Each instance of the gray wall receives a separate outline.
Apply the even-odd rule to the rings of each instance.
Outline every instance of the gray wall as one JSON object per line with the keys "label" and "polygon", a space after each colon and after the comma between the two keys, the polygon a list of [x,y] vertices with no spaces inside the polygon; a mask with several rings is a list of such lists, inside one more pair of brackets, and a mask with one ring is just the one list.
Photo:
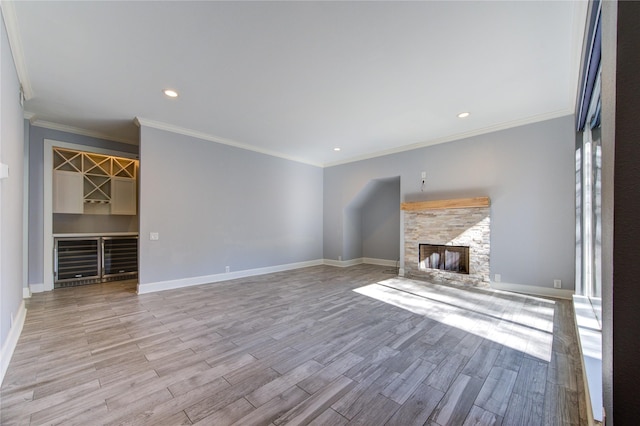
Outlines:
{"label": "gray wall", "polygon": [[603,159],[602,198],[603,295],[603,400],[606,413],[606,425],[613,425],[615,420],[620,425],[637,424],[640,417],[640,407],[636,397],[639,389],[640,365],[638,358],[640,351],[640,318],[638,306],[640,299],[640,265],[637,258],[640,229],[638,222],[640,207],[640,129],[637,122],[637,114],[640,110],[640,57],[637,52],[640,41],[640,2],[603,2],[602,25],[603,34],[602,45],[602,137]]}
{"label": "gray wall", "polygon": [[[349,201],[345,206],[343,210],[341,231],[342,243],[339,256],[344,260],[360,259],[364,257],[389,260],[397,260],[399,253],[400,229],[400,177],[375,179],[367,182]],[[330,233],[334,224],[325,223],[324,227],[329,226]]]}
{"label": "gray wall", "polygon": [[343,251],[342,260],[346,260],[359,259],[363,257],[362,230],[362,215],[361,208],[352,206],[345,208],[343,218]]}
{"label": "gray wall", "polygon": [[[560,118],[481,135],[460,140],[357,162],[324,168],[324,258],[335,259],[343,255],[343,212],[355,196],[373,179],[401,176],[401,198],[403,202],[481,196],[489,196],[491,200],[491,274],[502,274],[502,282],[543,287],[553,287],[553,279],[562,279],[563,288],[571,289],[574,285],[575,207],[574,148],[575,134],[572,115]],[[421,171],[427,171],[425,191],[421,192]]]}
{"label": "gray wall", "polygon": [[[140,131],[140,283],[144,284],[224,273],[227,266],[236,271],[322,259],[322,214],[323,170],[320,168],[169,132],[143,126]],[[149,241],[149,232],[159,232],[159,241]]]}
{"label": "gray wall", "polygon": [[[43,253],[44,195],[43,188],[44,178],[43,174],[44,166],[44,140],[48,139],[92,147],[106,149],[128,153],[138,153],[138,146],[134,145],[111,141],[75,134],[30,125],[29,132],[29,215],[29,271],[28,284],[40,284],[44,283],[43,270]],[[108,215],[88,221],[96,220],[109,221]],[[62,224],[60,230],[68,225]],[[130,221],[128,227],[130,228]]]}
{"label": "gray wall", "polygon": [[9,177],[0,181],[0,348],[4,346],[11,327],[11,318],[17,314],[22,300],[23,272],[23,177],[24,139],[23,112],[19,102],[19,83],[8,40],[4,20],[0,18],[0,157],[0,162],[9,166]]}
{"label": "gray wall", "polygon": [[362,257],[391,260],[398,260],[400,253],[400,178],[395,178],[384,181],[379,181],[375,191],[366,201],[361,210],[362,214]]}

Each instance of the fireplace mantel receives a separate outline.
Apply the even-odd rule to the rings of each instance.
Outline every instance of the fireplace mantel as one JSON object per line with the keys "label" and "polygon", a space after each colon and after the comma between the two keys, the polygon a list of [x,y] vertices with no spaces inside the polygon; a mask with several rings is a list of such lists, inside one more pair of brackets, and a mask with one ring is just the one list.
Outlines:
{"label": "fireplace mantel", "polygon": [[473,198],[466,198],[430,201],[414,202],[401,203],[401,210],[408,211],[433,210],[481,207],[488,207],[490,203],[489,197],[477,197]]}

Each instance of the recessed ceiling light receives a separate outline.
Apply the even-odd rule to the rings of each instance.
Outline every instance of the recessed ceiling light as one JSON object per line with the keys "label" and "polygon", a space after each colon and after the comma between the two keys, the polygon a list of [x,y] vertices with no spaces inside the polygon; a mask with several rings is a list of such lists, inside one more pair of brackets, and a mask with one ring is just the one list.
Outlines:
{"label": "recessed ceiling light", "polygon": [[468,112],[462,112],[457,115],[458,118],[465,118],[469,116],[471,114]]}
{"label": "recessed ceiling light", "polygon": [[173,98],[179,97],[178,96],[178,92],[172,89],[166,89],[162,92],[167,96]]}
{"label": "recessed ceiling light", "polygon": [[342,148],[337,147],[336,146],[333,150],[337,152],[342,150],[340,149]]}

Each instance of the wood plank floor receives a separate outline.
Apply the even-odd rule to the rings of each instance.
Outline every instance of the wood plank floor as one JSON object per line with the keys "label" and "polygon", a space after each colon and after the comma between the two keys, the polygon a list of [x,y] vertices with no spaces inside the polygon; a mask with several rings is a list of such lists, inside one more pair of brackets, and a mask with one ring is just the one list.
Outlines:
{"label": "wood plank floor", "polygon": [[1,389],[1,425],[79,424],[178,425],[278,425],[293,424],[332,425],[577,425],[586,423],[571,302],[480,290],[454,288],[396,277],[380,266],[362,265],[346,268],[324,266],[137,296],[134,283],[114,283],[62,289],[34,295],[28,302],[27,320]]}

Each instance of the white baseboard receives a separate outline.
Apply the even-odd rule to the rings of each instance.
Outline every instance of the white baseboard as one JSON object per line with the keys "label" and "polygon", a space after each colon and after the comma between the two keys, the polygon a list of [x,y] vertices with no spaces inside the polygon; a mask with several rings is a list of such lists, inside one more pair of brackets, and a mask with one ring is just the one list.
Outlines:
{"label": "white baseboard", "polygon": [[575,291],[571,290],[551,288],[509,283],[501,282],[495,282],[491,281],[490,285],[492,289],[507,291],[537,296],[542,296],[558,298],[571,300]]}
{"label": "white baseboard", "polygon": [[23,299],[26,298],[30,298],[32,294],[30,288],[28,287],[24,287],[23,290]]}
{"label": "white baseboard", "polygon": [[0,384],[2,384],[4,377],[17,344],[26,318],[26,309],[24,300],[22,300],[14,319],[14,321],[6,340],[2,347],[0,354]]}
{"label": "white baseboard", "polygon": [[[213,283],[254,276],[321,265],[326,265],[338,267],[346,267],[358,265],[362,263],[396,267],[396,260],[368,258],[358,258],[345,261],[339,261],[328,259],[321,259],[310,261],[294,263],[254,269],[187,278],[150,283],[139,284],[137,293],[142,294],[205,284]],[[31,288],[32,292],[37,292],[32,283]],[[44,291],[44,285],[39,285],[43,288],[39,291]]]}
{"label": "white baseboard", "polygon": [[213,283],[254,276],[308,267],[322,265],[324,260],[319,259],[318,260],[308,261],[246,270],[203,276],[192,277],[180,279],[149,283],[139,284],[137,293],[142,294],[205,284]]}
{"label": "white baseboard", "polygon": [[29,288],[31,293],[37,293],[44,292],[45,290],[44,282],[39,284],[29,284]]}
{"label": "white baseboard", "polygon": [[363,259],[362,257],[363,263],[368,264],[384,266],[395,267],[400,263],[396,260],[392,260],[384,259],[372,258],[364,257]]}
{"label": "white baseboard", "polygon": [[358,265],[363,263],[363,259],[361,258],[355,258],[357,259],[344,260],[340,260],[324,259],[323,262],[324,265],[332,266],[337,267],[348,267]]}
{"label": "white baseboard", "polygon": [[362,258],[358,258],[347,260],[342,260],[324,259],[322,263],[329,266],[340,267],[348,267],[363,264],[368,264],[384,266],[388,266],[395,267],[398,261],[395,260],[381,259],[364,257]]}

